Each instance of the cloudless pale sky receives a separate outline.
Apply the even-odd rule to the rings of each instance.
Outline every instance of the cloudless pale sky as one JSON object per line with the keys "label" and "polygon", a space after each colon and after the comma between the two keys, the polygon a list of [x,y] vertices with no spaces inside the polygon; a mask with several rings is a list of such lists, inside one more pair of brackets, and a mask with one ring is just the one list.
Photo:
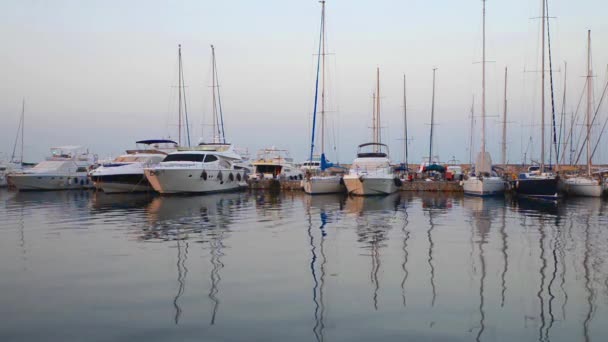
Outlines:
{"label": "cloudless pale sky", "polygon": [[[315,56],[321,7],[317,0],[265,1],[83,1],[1,0],[0,13],[0,158],[9,156],[17,128],[22,98],[26,99],[26,161],[40,161],[52,145],[81,144],[103,157],[119,154],[140,139],[177,136],[177,44],[182,44],[184,66],[193,141],[210,132],[203,124],[210,121],[210,44],[215,44],[227,135],[229,140],[255,154],[257,149],[273,145],[289,149],[297,161],[307,158],[314,87]],[[371,139],[371,109],[376,67],[380,67],[383,127],[383,140],[390,145],[394,162],[402,160],[402,74],[407,74],[408,115],[410,130],[410,159],[416,163],[427,153],[431,102],[432,68],[437,67],[435,152],[444,160],[468,161],[469,115],[473,95],[476,114],[480,114],[481,80],[481,36],[481,0],[377,1],[327,0],[328,78],[329,142],[336,142],[336,152],[329,152],[330,159],[350,163],[358,145]],[[540,130],[540,81],[539,70],[539,20],[530,19],[540,15],[540,1],[529,0],[487,1],[487,59],[494,62],[487,65],[488,146],[495,162],[499,161],[504,66],[509,66],[509,161],[520,162],[531,134]],[[584,84],[587,30],[591,28],[595,97],[597,104],[606,78],[608,60],[606,12],[608,5],[600,0],[575,1],[549,0],[551,23],[556,108],[561,111],[564,72],[563,61],[568,61],[567,113],[574,111]],[[528,156],[538,157],[539,135],[534,133],[533,146],[528,148]],[[602,148],[596,161],[608,162],[608,148]],[[601,125],[608,114],[606,104],[601,112]]]}

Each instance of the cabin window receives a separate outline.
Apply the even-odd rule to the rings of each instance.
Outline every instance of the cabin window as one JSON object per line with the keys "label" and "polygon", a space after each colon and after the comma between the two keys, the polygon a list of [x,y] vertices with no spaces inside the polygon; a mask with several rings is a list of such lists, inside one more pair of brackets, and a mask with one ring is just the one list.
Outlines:
{"label": "cabin window", "polygon": [[86,167],[78,167],[76,171],[77,172],[87,172],[87,171]]}
{"label": "cabin window", "polygon": [[204,162],[207,163],[216,161],[219,159],[214,155],[206,155]]}
{"label": "cabin window", "polygon": [[165,162],[187,161],[190,162],[203,162],[204,158],[205,158],[205,154],[170,154],[162,161]]}

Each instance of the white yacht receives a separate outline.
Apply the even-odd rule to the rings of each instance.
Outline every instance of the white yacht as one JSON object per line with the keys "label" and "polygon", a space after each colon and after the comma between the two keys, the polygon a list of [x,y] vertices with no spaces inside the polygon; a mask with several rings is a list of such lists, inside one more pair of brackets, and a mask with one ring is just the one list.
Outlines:
{"label": "white yacht", "polygon": [[164,160],[156,166],[144,169],[145,175],[153,189],[162,194],[199,193],[221,192],[237,190],[243,186],[244,178],[244,170],[235,168],[235,162],[242,160],[231,144],[207,144],[201,143],[197,147],[180,149],[175,152],[168,154]]}
{"label": "white yacht", "polygon": [[273,146],[259,151],[258,154],[257,159],[252,162],[254,169],[252,178],[259,179],[278,179],[301,180],[303,179],[303,172],[293,164],[293,160],[289,155],[288,150],[279,149]]}
{"label": "white yacht", "polygon": [[388,145],[381,143],[380,95],[379,67],[377,69],[376,91],[373,96],[374,100],[372,125],[373,137],[372,142],[359,145],[358,150],[357,157],[352,163],[348,173],[343,178],[348,194],[364,196],[371,195],[387,195],[396,192],[402,184],[390,163]]}
{"label": "white yacht", "polygon": [[93,186],[87,176],[90,168],[94,166],[97,160],[96,156],[89,153],[87,149],[81,146],[63,146],[51,148],[51,156],[34,167],[17,173],[12,173],[8,175],[8,182],[18,190],[54,190],[85,189]]}
{"label": "white yacht", "polygon": [[398,191],[401,181],[395,176],[388,154],[388,146],[380,143],[367,143],[359,146],[357,157],[353,162],[347,174],[343,178],[348,194],[365,196],[368,195],[386,195]]}
{"label": "white yacht", "polygon": [[486,5],[484,0],[483,5],[483,24],[482,28],[483,32],[482,67],[482,121],[481,144],[481,148],[476,160],[475,171],[470,174],[463,182],[464,195],[486,196],[490,196],[503,194],[505,189],[505,181],[493,171],[492,165],[492,161],[490,153],[486,151],[486,139],[485,135],[486,123],[486,117],[485,96],[486,92],[485,81],[485,33]]}
{"label": "white yacht", "polygon": [[592,174],[592,159],[593,155],[591,145],[592,122],[591,117],[592,107],[591,103],[593,86],[592,83],[591,58],[591,33],[589,29],[588,34],[588,47],[587,80],[587,100],[586,121],[587,131],[585,140],[587,151],[587,175],[580,175],[576,177],[569,178],[564,181],[565,189],[568,195],[587,197],[598,197],[602,196],[603,190],[602,182],[601,178],[595,178]]}
{"label": "white yacht", "polygon": [[0,162],[0,187],[7,187],[8,183],[7,178],[8,180],[8,175],[11,173],[20,172],[22,169],[21,163],[9,162]]}
{"label": "white yacht", "polygon": [[[301,182],[302,187],[305,193],[313,195],[316,194],[341,193],[346,191],[342,178],[342,172],[332,172],[327,169],[334,166],[327,161],[325,154],[326,111],[325,106],[326,99],[325,88],[325,77],[319,77],[319,71],[322,70],[322,75],[325,75],[325,41],[325,1],[321,1],[321,24],[320,28],[321,32],[319,42],[319,53],[317,56],[317,75],[315,85],[315,98],[312,124],[311,145],[310,158],[301,169],[306,175]],[[320,148],[321,156],[318,163],[313,159],[313,155],[315,147],[315,138],[319,89],[320,91],[320,106],[319,117],[320,121],[319,126]]]}
{"label": "white yacht", "polygon": [[[137,141],[138,149],[132,150],[127,150],[125,154],[118,157],[109,163],[104,163],[99,167],[89,172],[89,176],[96,188],[107,193],[142,192],[153,190],[144,174],[144,168],[153,166],[159,163],[171,152],[176,151],[177,147],[177,142],[171,140],[161,139],[146,140]],[[139,148],[142,144],[144,148]]]}
{"label": "white yacht", "polygon": [[490,154],[486,151],[484,156],[480,155],[485,152],[479,152],[477,159],[476,165],[474,169],[463,182],[464,195],[483,196],[491,196],[504,194],[505,189],[505,182],[492,168],[492,163]]}
{"label": "white yacht", "polygon": [[567,194],[572,196],[587,197],[601,197],[604,190],[600,179],[596,179],[591,177],[578,176],[570,178],[564,180],[564,184],[565,190]]}

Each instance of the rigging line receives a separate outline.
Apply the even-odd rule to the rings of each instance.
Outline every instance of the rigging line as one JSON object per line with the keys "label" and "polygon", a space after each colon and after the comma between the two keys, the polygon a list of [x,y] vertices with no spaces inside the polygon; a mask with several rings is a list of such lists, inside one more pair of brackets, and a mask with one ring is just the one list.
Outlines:
{"label": "rigging line", "polygon": [[[594,124],[596,119],[608,89],[608,82],[607,82],[602,93],[599,103],[596,109],[594,114],[593,119],[590,124],[592,127]],[[577,164],[578,163],[583,151],[583,147],[582,145],[580,149],[575,164]],[[596,144],[596,145],[591,155],[591,159],[597,148],[601,139],[601,135],[600,138]],[[585,141],[590,138],[588,132],[585,136]],[[603,133],[605,126],[602,129],[602,133]],[[578,143],[577,146],[578,148]]]}
{"label": "rigging line", "polygon": [[[566,98],[567,76],[567,62],[564,62],[564,76],[563,91],[563,95],[561,107],[560,122],[560,128],[558,140],[558,145],[557,150],[559,151],[561,147],[562,139],[562,135],[565,131],[565,126],[564,128],[565,120],[565,114]],[[557,163],[560,164],[560,157],[558,153],[557,156]]]}
{"label": "rigging line", "polygon": [[187,110],[186,90],[184,77],[183,70],[183,62],[181,62],[181,54],[180,57],[180,70],[182,85],[181,84],[182,89],[183,99],[184,110],[184,114],[186,130],[186,136],[188,144],[188,146],[191,146],[191,144],[189,126],[189,122]]}
{"label": "rigging line", "polygon": [[[573,114],[573,119],[571,119],[575,122],[578,122],[578,117],[579,111],[585,91],[587,86],[587,82],[585,82],[585,84],[583,88],[578,102],[576,108],[575,112]],[[571,149],[574,149],[573,145],[573,141],[569,141],[575,139],[571,136],[573,135],[574,126],[572,125],[571,129],[569,131],[568,135],[564,144],[567,145],[569,142],[571,146]],[[577,150],[580,142],[580,136],[579,136],[576,143]],[[565,156],[565,148],[562,152],[562,160]]]}
{"label": "rigging line", "polygon": [[324,2],[322,2],[322,10],[320,30],[319,37],[319,42],[317,58],[317,66],[315,86],[314,106],[313,111],[312,135],[311,137],[310,160],[311,162],[313,158],[315,136],[316,120],[317,109],[318,103],[319,77],[320,72],[321,50],[321,41],[323,36],[324,28]]}
{"label": "rigging line", "polygon": [[[552,119],[553,137],[553,143],[555,148],[556,158],[557,165],[559,166],[558,158],[559,154],[557,142],[556,122],[555,113],[554,89],[553,80],[552,57],[551,48],[551,40],[549,20],[549,13],[548,0],[545,0],[546,4],[546,13],[547,19],[546,19],[548,42],[549,71],[550,80],[551,98]],[[551,158],[552,154],[550,152],[550,166],[551,164]]]}
{"label": "rigging line", "polygon": [[[16,148],[18,140],[20,135],[19,133],[22,129],[24,113],[25,104],[23,99],[22,108],[22,114],[20,119],[16,137],[15,136],[15,141],[13,147],[13,149],[11,157],[11,162],[14,162],[15,158]],[[21,156],[22,161],[23,160],[23,156]]]}
{"label": "rigging line", "polygon": [[[601,131],[600,132],[599,136],[590,158],[594,158],[593,157],[599,145],[606,127],[608,123],[608,117],[605,121]],[[604,89],[599,104],[597,108],[596,113],[594,116],[595,121],[595,117],[599,111],[600,108],[605,97],[606,93],[608,89],[608,80]]]}
{"label": "rigging line", "polygon": [[213,49],[213,68],[215,75],[216,86],[217,92],[218,104],[220,120],[221,136],[222,141],[224,144],[226,143],[225,134],[223,115],[222,105],[220,91],[219,82],[219,78],[217,70],[216,60],[215,56],[215,52]]}

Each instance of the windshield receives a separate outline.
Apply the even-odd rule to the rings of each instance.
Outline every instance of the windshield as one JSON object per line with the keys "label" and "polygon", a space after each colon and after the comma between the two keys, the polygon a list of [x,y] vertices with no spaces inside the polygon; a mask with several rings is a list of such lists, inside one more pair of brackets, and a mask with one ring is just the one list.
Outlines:
{"label": "windshield", "polygon": [[165,162],[187,161],[190,162],[203,162],[205,155],[206,154],[193,154],[182,153],[178,154],[170,154],[162,161]]}

